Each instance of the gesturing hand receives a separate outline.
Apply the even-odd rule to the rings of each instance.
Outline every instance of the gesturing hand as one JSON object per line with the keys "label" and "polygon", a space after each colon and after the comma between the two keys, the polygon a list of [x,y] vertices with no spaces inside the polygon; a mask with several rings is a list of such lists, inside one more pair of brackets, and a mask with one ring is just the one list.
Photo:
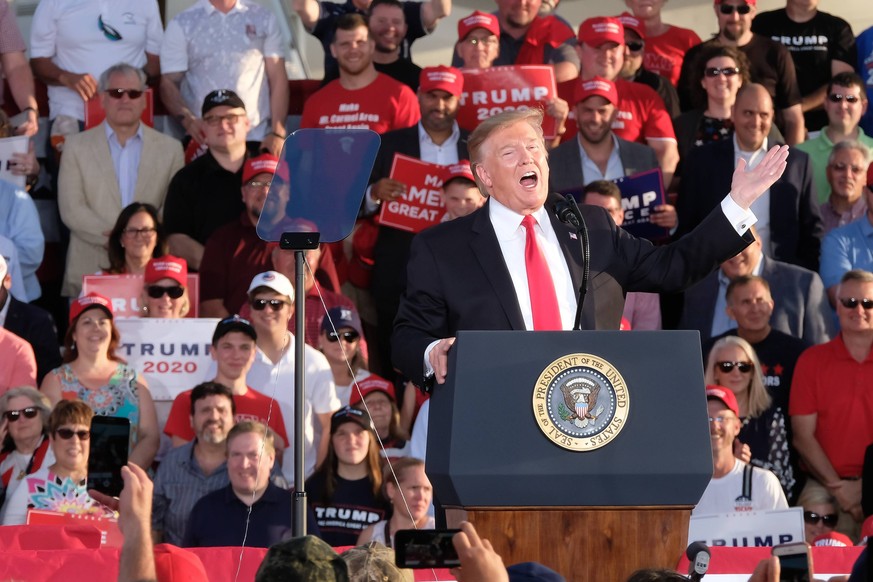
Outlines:
{"label": "gesturing hand", "polygon": [[730,196],[742,209],[749,209],[752,203],[756,200],[781,177],[787,165],[787,159],[789,150],[788,146],[774,146],[765,155],[759,164],[754,169],[747,169],[745,160],[740,159],[733,174]]}

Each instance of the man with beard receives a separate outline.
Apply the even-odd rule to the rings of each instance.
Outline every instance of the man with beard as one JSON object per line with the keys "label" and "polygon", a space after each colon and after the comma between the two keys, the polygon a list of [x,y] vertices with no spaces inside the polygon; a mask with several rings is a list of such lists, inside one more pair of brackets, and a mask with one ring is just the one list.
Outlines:
{"label": "man with beard", "polygon": [[235,406],[230,388],[216,382],[205,382],[195,387],[190,394],[190,422],[195,434],[195,439],[182,446],[169,451],[161,463],[155,478],[153,500],[152,527],[155,544],[163,542],[180,545],[184,536],[188,517],[195,503],[206,494],[224,487],[229,483],[226,462],[226,438],[234,422]]}
{"label": "man with beard", "polygon": [[330,48],[339,65],[339,78],[327,84],[306,101],[301,120],[301,128],[367,128],[381,134],[391,130],[406,127],[418,121],[419,115],[414,94],[410,88],[384,74],[378,72],[373,65],[375,42],[370,35],[366,19],[358,14],[345,14],[338,19],[336,32]]}
{"label": "man with beard", "polygon": [[368,17],[370,32],[376,44],[376,48],[373,59],[376,70],[393,78],[408,86],[415,92],[418,88],[418,81],[421,69],[409,59],[402,59],[400,53],[402,43],[408,29],[402,3],[398,0],[375,0],[371,5]]}

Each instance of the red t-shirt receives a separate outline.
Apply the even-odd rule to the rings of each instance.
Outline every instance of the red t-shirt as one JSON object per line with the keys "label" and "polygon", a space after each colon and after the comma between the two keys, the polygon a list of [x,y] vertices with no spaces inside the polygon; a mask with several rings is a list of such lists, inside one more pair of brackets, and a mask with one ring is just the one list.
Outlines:
{"label": "red t-shirt", "polygon": [[699,36],[692,30],[670,25],[668,31],[658,36],[647,36],[645,41],[644,68],[667,78],[676,87],[680,76],[682,63],[686,52],[689,48],[701,43]]}
{"label": "red t-shirt", "polygon": [[380,134],[393,130],[405,128],[415,125],[420,120],[420,110],[416,96],[409,87],[383,74],[379,73],[374,81],[365,87],[355,90],[348,90],[342,87],[339,79],[333,81],[311,96],[305,103],[301,121],[301,128],[361,128],[370,129]]}
{"label": "red t-shirt", "polygon": [[[278,401],[273,401],[271,406],[271,398],[249,387],[245,395],[233,395],[236,410],[235,422],[246,420],[258,421],[268,425],[277,435],[281,437],[286,445],[289,443],[283,418]],[[191,409],[190,398],[191,390],[186,390],[177,395],[174,400],[163,432],[171,437],[177,437],[189,441],[194,439],[195,435],[190,423]]]}

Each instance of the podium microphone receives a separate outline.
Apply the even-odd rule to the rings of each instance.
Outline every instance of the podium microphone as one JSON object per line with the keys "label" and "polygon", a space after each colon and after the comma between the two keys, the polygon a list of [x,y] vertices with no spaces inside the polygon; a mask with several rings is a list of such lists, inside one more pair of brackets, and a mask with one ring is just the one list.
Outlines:
{"label": "podium microphone", "polygon": [[574,330],[580,330],[584,303],[587,290],[590,268],[590,246],[587,225],[575,199],[572,195],[568,194],[554,204],[554,208],[556,215],[561,222],[574,227],[581,236],[583,259],[583,274],[577,299],[577,307]]}
{"label": "podium microphone", "polygon": [[689,574],[688,579],[697,582],[701,581],[708,569],[710,560],[710,551],[707,545],[701,542],[694,542],[687,547],[686,556],[689,561]]}

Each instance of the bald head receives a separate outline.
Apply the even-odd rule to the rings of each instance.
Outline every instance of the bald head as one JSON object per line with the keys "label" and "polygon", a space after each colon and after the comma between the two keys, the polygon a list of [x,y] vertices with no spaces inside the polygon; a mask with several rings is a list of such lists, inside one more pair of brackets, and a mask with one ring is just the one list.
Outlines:
{"label": "bald head", "polygon": [[773,103],[770,95],[764,86],[756,83],[744,85],[738,91],[735,103],[732,109],[732,119],[734,123],[737,141],[742,151],[754,151],[761,148],[771,128],[773,117]]}

